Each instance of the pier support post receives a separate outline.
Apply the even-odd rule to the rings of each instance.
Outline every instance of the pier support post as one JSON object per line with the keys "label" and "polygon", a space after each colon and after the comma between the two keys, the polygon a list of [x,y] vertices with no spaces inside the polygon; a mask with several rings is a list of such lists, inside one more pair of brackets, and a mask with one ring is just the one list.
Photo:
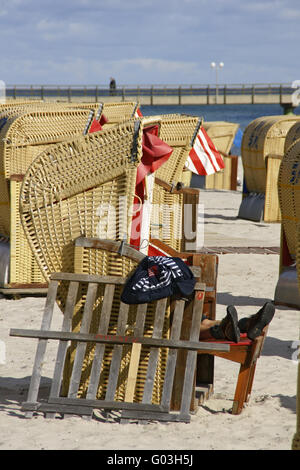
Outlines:
{"label": "pier support post", "polygon": [[291,103],[281,103],[281,107],[283,108],[283,114],[286,115],[291,114],[295,114],[294,111],[296,107],[297,106],[295,106]]}

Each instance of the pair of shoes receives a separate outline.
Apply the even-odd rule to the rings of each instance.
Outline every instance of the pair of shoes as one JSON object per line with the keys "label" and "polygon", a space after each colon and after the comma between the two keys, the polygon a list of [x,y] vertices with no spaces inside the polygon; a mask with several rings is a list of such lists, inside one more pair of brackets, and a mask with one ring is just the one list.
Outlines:
{"label": "pair of shoes", "polygon": [[235,307],[231,305],[227,307],[227,315],[222,319],[220,323],[210,328],[210,332],[213,338],[232,341],[237,343],[240,339],[240,333],[246,333],[249,339],[253,340],[262,334],[263,329],[271,322],[275,313],[275,305],[271,302],[266,302],[260,310],[256,314],[243,318],[238,321],[238,316]]}
{"label": "pair of shoes", "polygon": [[247,333],[248,338],[252,340],[261,335],[263,328],[269,324],[272,320],[275,313],[275,308],[273,302],[266,302],[260,310],[255,314],[249,317],[243,318],[239,320],[238,325],[241,333]]}
{"label": "pair of shoes", "polygon": [[240,339],[240,332],[238,324],[238,317],[237,312],[234,306],[227,306],[227,315],[222,319],[220,323],[215,325],[210,328],[210,332],[213,338],[218,339],[228,340],[233,342],[238,343]]}

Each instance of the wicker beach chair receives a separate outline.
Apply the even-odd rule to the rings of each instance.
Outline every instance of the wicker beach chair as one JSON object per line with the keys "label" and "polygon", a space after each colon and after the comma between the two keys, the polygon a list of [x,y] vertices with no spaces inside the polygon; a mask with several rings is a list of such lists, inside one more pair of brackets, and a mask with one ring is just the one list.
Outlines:
{"label": "wicker beach chair", "polygon": [[299,138],[300,140],[300,121],[296,121],[290,128],[287,133],[285,141],[284,150],[284,154],[288,151],[289,147],[295,143]]}
{"label": "wicker beach chair", "polygon": [[281,218],[280,210],[277,192],[277,185],[279,169],[282,158],[284,154],[286,137],[289,130],[300,118],[299,116],[287,115],[280,116],[270,116],[257,118],[249,124],[245,130],[243,135],[241,152],[244,171],[244,185],[243,198],[239,212],[239,217],[247,219],[259,221],[263,219],[266,222],[280,222]]}
{"label": "wicker beach chair", "polygon": [[44,149],[50,145],[75,135],[82,135],[84,129],[90,113],[90,108],[68,108],[50,104],[46,106],[41,103],[23,107],[15,106],[0,110],[3,125],[0,131],[0,209],[0,234],[6,237],[6,241],[1,246],[1,252],[5,257],[8,250],[10,251],[9,262],[9,276],[1,279],[1,284],[4,289],[18,288],[25,289],[32,287],[45,287],[45,281],[39,269],[25,240],[19,217],[19,193],[22,179],[28,167],[37,155]]}
{"label": "wicker beach chair", "polygon": [[299,222],[300,218],[298,194],[299,185],[297,169],[300,161],[300,140],[294,142],[294,144],[290,145],[282,160],[279,173],[278,186],[278,192],[282,218],[281,227],[280,254],[279,277],[275,291],[275,301],[276,303],[300,308],[300,296],[298,287],[299,281],[299,269],[297,275],[297,270],[296,266],[299,256]]}
{"label": "wicker beach chair", "polygon": [[280,253],[279,278],[276,285],[274,298],[276,303],[300,308],[300,296],[298,286],[299,283],[296,266],[299,258],[299,236],[300,206],[299,192],[300,184],[298,174],[298,170],[300,163],[300,141],[298,140],[289,147],[283,158],[280,166],[278,182],[278,191],[281,214],[281,230]]}
{"label": "wicker beach chair", "polygon": [[[132,121],[52,146],[40,154],[30,166],[24,178],[20,197],[21,205],[21,216],[25,233],[32,250],[46,279],[49,280],[51,272],[75,272],[126,277],[134,267],[134,263],[106,250],[87,250],[87,256],[79,255],[75,247],[75,240],[81,236],[111,239],[129,242],[131,234],[130,228],[132,217],[130,210],[134,204],[137,168],[142,156],[142,137],[144,125],[155,124],[155,120]],[[94,354],[94,345],[86,352],[79,393],[84,395],[88,386],[90,367]],[[80,329],[82,310],[86,293],[81,291],[73,321],[72,332]],[[65,371],[63,385],[64,393],[67,390],[76,349],[73,345],[69,351],[69,367]],[[97,328],[101,307],[101,295],[95,305],[93,312],[92,328]],[[66,292],[63,285],[59,289],[58,300],[60,305],[66,305]],[[118,295],[112,307],[115,321],[111,328],[115,328],[119,307]],[[149,335],[153,327],[152,322],[154,311],[149,306]],[[156,390],[157,398],[161,393],[162,382],[158,376]],[[107,377],[110,357],[108,352],[103,378]],[[121,383],[118,389],[120,396],[125,393],[125,384]],[[166,357],[163,353],[160,359],[162,366],[158,369],[163,371]],[[129,357],[124,357],[124,371],[128,365]],[[168,318],[163,333],[168,336]],[[99,397],[103,393],[100,386]]]}
{"label": "wicker beach chair", "polygon": [[221,154],[224,160],[225,168],[222,170],[212,175],[207,175],[205,178],[205,189],[236,190],[237,186],[238,156],[229,154],[232,147],[235,135],[239,127],[239,124],[223,121],[204,121],[202,125],[213,142],[216,148]]}

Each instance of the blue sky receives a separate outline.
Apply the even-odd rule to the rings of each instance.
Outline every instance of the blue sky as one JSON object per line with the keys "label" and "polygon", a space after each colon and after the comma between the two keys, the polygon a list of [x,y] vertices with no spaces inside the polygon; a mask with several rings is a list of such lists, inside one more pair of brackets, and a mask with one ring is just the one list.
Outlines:
{"label": "blue sky", "polygon": [[83,0],[0,0],[1,79],[8,84],[107,84],[111,75],[115,77],[118,85],[153,84],[202,84],[215,83],[216,73],[210,66],[211,62],[224,62],[224,67],[219,74],[219,83],[289,83],[300,78],[299,46],[300,42],[300,0]]}

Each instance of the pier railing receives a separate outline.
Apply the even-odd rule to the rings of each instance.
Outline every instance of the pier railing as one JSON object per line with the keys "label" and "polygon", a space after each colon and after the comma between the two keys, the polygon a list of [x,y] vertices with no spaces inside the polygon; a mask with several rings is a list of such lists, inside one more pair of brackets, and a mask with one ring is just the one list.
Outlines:
{"label": "pier railing", "polygon": [[263,84],[257,83],[255,84],[241,84],[199,85],[195,84],[189,85],[120,85],[114,90],[110,90],[109,85],[89,85],[85,86],[79,85],[6,85],[6,94],[7,98],[18,99],[22,98],[69,101],[117,101],[136,100],[143,104],[217,104],[240,104],[273,103],[283,104],[291,102],[291,97],[295,90],[290,83],[277,83]]}

